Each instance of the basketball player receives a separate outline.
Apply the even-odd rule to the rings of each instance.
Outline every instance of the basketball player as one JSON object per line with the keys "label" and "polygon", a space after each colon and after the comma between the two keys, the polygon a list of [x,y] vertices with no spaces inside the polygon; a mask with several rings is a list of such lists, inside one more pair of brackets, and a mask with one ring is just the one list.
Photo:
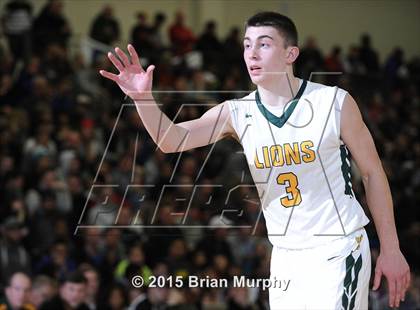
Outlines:
{"label": "basketball player", "polygon": [[396,308],[403,299],[410,282],[409,267],[400,250],[394,219],[390,189],[373,141],[353,98],[344,90],[299,79],[293,75],[293,64],[299,55],[296,26],[288,17],[272,12],[257,13],[247,21],[244,42],[244,58],[252,81],[258,89],[242,99],[223,102],[207,111],[198,119],[175,124],[161,112],[152,95],[153,64],[144,71],[134,48],[128,45],[129,58],[118,46],[115,50],[118,57],[109,52],[108,57],[119,71],[118,75],[101,70],[101,75],[116,82],[123,91],[134,100],[138,113],[150,135],[164,153],[179,152],[207,145],[228,136],[234,137],[241,143],[261,200],[269,237],[273,247],[271,262],[271,277],[290,280],[289,290],[270,288],[270,305],[272,309],[368,309],[368,288],[371,270],[369,244],[364,227],[369,221],[352,191],[349,171],[348,150],[350,151],[362,174],[369,208],[376,226],[380,242],[380,253],[376,264],[373,290],[379,287],[382,275],[386,278],[389,290],[389,305]]}

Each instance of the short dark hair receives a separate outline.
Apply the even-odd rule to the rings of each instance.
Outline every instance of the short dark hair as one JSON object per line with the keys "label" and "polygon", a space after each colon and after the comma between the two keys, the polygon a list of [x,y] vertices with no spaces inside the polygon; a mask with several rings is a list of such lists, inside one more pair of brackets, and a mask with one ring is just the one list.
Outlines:
{"label": "short dark hair", "polygon": [[66,283],[85,284],[87,284],[87,280],[81,271],[77,270],[76,271],[70,272],[64,275],[60,280],[60,282],[62,285]]}
{"label": "short dark hair", "polygon": [[259,12],[253,16],[248,19],[245,25],[245,30],[249,27],[271,26],[278,30],[279,33],[284,37],[285,41],[285,47],[290,46],[298,46],[298,35],[296,27],[293,21],[288,17],[284,15],[280,14],[276,12]]}

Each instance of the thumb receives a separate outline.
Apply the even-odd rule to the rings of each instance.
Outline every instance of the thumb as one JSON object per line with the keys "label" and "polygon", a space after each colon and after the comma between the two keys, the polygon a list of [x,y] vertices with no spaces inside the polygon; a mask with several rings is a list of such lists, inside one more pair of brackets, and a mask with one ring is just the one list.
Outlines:
{"label": "thumb", "polygon": [[155,67],[154,65],[150,65],[150,67],[149,65],[146,72],[149,77],[152,75],[155,68]]}
{"label": "thumb", "polygon": [[382,272],[380,269],[376,269],[378,270],[375,270],[375,274],[373,286],[372,288],[374,291],[378,289],[380,285],[381,282]]}

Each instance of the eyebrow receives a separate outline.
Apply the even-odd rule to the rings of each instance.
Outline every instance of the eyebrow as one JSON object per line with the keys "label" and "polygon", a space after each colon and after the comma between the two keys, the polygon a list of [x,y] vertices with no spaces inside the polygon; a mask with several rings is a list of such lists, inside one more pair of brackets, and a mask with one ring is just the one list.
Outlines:
{"label": "eyebrow", "polygon": [[[262,36],[258,36],[257,39],[258,40],[265,38],[268,38],[274,41],[274,40],[271,36],[267,35],[260,35]],[[248,37],[244,37],[243,41],[244,39],[244,41],[247,40],[252,40]]]}

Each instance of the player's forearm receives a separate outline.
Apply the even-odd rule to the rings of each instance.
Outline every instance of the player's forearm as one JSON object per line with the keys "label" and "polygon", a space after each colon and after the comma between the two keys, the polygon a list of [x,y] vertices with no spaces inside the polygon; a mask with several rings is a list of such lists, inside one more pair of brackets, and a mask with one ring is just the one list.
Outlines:
{"label": "player's forearm", "polygon": [[136,109],[146,129],[154,141],[163,152],[167,153],[176,152],[183,139],[186,130],[173,123],[161,110],[151,95],[141,100],[135,100]]}
{"label": "player's forearm", "polygon": [[392,200],[390,189],[385,174],[382,167],[362,178],[366,193],[368,206],[373,218],[381,246],[381,251],[385,252],[390,251],[388,252],[399,250],[399,243],[395,223]]}

